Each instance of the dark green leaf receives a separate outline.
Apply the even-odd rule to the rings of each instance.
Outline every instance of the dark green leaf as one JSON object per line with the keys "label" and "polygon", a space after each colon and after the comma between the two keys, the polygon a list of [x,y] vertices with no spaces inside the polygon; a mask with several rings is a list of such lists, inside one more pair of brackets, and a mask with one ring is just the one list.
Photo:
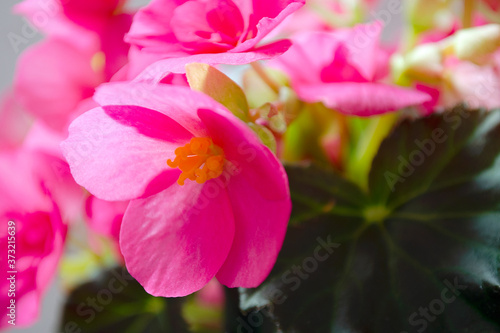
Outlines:
{"label": "dark green leaf", "polygon": [[142,286],[134,279],[130,275],[125,268],[119,267],[105,272],[95,280],[79,287],[71,293],[65,305],[64,314],[59,332],[72,333],[108,333],[112,332],[127,333],[153,333],[160,332],[185,333],[189,332],[181,314],[182,298],[168,298],[154,297],[145,292]]}
{"label": "dark green leaf", "polygon": [[[369,192],[365,193],[332,172],[310,167],[288,167],[293,204],[292,222],[276,265],[268,278],[259,288],[242,291],[241,307],[246,311],[263,310],[283,332],[303,333],[329,332],[352,333],[450,332],[487,333],[500,332],[500,112],[468,111],[458,108],[448,113],[414,121],[404,121],[382,144],[374,160],[369,178]],[[324,243],[332,244],[325,249]]]}

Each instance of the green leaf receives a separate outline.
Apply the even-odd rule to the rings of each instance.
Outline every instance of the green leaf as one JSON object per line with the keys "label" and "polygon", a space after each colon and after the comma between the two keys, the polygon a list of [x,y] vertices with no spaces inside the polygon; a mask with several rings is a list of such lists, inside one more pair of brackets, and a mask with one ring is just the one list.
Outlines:
{"label": "green leaf", "polygon": [[242,89],[237,84],[224,74],[215,68],[206,64],[198,63],[193,63],[186,65],[186,73],[189,84],[192,89],[204,93],[223,105],[227,108],[236,116],[245,122],[249,121],[248,116],[249,108],[246,97]]}
{"label": "green leaf", "polygon": [[[414,121],[404,121],[383,142],[374,160],[369,177],[369,190],[364,192],[335,173],[315,167],[287,167],[293,203],[292,220],[279,258],[268,279],[259,288],[242,290],[242,310],[266,312],[282,332],[312,332],[435,333],[450,332],[487,333],[500,332],[500,112],[468,111],[458,108],[450,112]],[[387,181],[387,171],[404,179],[404,181]],[[413,168],[411,172],[401,167],[407,160]],[[423,161],[417,160],[418,150],[424,155]]]}
{"label": "green leaf", "polygon": [[63,317],[60,327],[60,332],[103,333],[115,332],[126,333],[154,333],[159,332],[188,333],[187,325],[181,315],[181,308],[183,300],[179,298],[164,298],[152,296],[145,292],[142,286],[134,279],[130,275],[125,268],[118,267],[105,272],[95,280],[80,286],[71,293],[65,304]]}

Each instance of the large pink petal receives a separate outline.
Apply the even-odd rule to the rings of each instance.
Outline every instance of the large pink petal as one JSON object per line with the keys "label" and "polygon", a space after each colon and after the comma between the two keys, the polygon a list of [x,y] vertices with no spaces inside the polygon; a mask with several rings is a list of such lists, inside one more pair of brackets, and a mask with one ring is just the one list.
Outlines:
{"label": "large pink petal", "polygon": [[175,184],[166,190],[146,199],[131,201],[124,217],[120,237],[120,244],[128,270],[143,286],[147,292],[155,296],[172,297],[184,296],[199,290],[213,278],[225,260],[232,244],[234,233],[234,222],[227,192],[216,185],[212,179],[203,185],[188,181],[183,187]]}
{"label": "large pink petal", "polygon": [[183,57],[160,60],[146,68],[142,73],[138,75],[136,81],[150,81],[159,82],[169,73],[185,73],[185,65],[191,63],[205,63],[213,66],[221,64],[234,65],[238,65],[247,64],[256,61],[270,59],[282,54],[287,51],[291,44],[289,40],[283,40],[260,47],[247,52],[239,53],[230,52],[209,54],[199,54]]}
{"label": "large pink petal", "polygon": [[[268,275],[274,265],[284,239],[291,209],[291,202],[289,197],[285,197],[280,200],[267,200],[256,190],[254,184],[242,174],[232,178],[228,187],[228,191],[232,206],[235,222],[235,235],[232,247],[224,264],[217,274],[217,278],[220,282],[229,287],[257,287]],[[272,173],[271,168],[275,168],[284,172],[281,166],[271,163],[268,168],[260,171],[262,173]]]}
{"label": "large pink petal", "polygon": [[157,193],[171,184],[178,178],[179,171],[167,167],[166,160],[174,158],[174,150],[189,141],[191,133],[169,117],[155,111],[135,106],[109,106],[104,108],[96,108],[83,114],[72,123],[69,129],[69,137],[61,145],[63,153],[70,165],[72,174],[77,182],[99,198],[111,201],[128,200]]}
{"label": "large pink petal", "polygon": [[368,116],[385,113],[398,110],[405,107],[418,105],[431,100],[431,97],[426,93],[415,90],[379,83],[363,83],[342,82],[338,83],[326,83],[314,85],[307,85],[295,87],[300,98],[307,102],[322,102],[327,106],[340,112],[351,115],[362,116]]}

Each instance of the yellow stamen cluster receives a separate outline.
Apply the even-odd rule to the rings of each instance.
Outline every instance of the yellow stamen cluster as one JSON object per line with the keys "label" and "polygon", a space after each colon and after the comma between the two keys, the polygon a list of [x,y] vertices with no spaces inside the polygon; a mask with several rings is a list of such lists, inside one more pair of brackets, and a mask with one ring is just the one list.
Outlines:
{"label": "yellow stamen cluster", "polygon": [[225,160],[224,154],[222,149],[214,144],[211,138],[201,137],[203,138],[195,137],[190,140],[189,143],[176,149],[175,152],[176,157],[172,162],[171,158],[167,161],[167,165],[172,168],[179,168],[182,172],[178,179],[177,183],[182,186],[185,182],[186,178],[201,184],[207,181],[207,180],[219,177],[222,173]]}

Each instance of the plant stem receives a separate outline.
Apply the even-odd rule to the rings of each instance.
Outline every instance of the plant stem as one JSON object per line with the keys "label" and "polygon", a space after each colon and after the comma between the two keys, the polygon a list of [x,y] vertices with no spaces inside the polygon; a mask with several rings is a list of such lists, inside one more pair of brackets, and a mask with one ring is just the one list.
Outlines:
{"label": "plant stem", "polygon": [[368,178],[372,162],[382,142],[391,131],[395,123],[399,116],[399,113],[390,113],[375,117],[372,118],[370,123],[360,138],[354,150],[352,157],[347,166],[347,176],[363,188],[364,190],[368,190]]}
{"label": "plant stem", "polygon": [[250,64],[253,69],[263,81],[264,82],[277,94],[279,94],[280,90],[280,86],[270,77],[269,76],[261,65],[257,62],[253,62]]}

